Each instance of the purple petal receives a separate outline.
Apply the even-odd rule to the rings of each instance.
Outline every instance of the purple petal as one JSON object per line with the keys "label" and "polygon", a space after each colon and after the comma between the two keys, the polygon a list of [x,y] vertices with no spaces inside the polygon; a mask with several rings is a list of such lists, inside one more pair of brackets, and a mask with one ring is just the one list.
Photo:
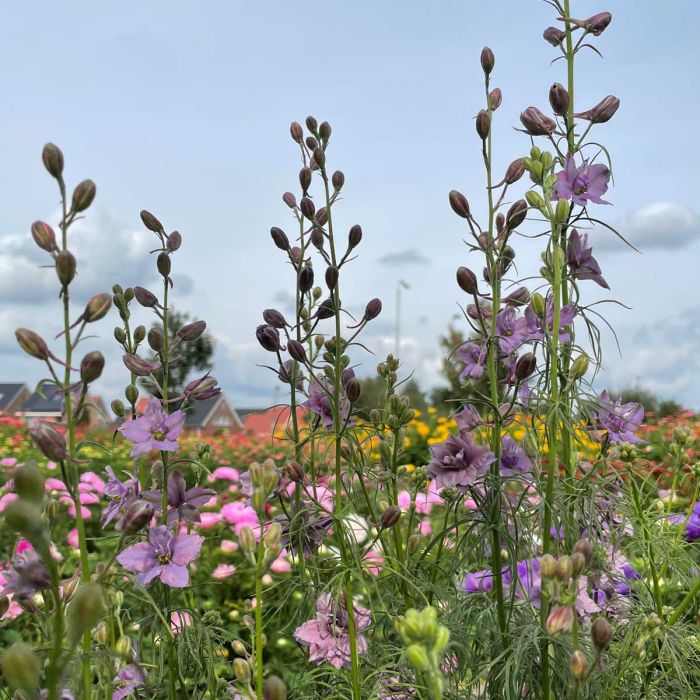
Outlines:
{"label": "purple petal", "polygon": [[174,540],[173,547],[172,562],[180,566],[185,566],[197,558],[201,549],[204,537],[198,535],[193,534],[189,535],[180,535]]}
{"label": "purple petal", "polygon": [[142,573],[153,567],[156,562],[155,552],[153,546],[147,542],[140,542],[125,549],[115,558],[126,570]]}
{"label": "purple petal", "polygon": [[161,581],[165,584],[175,588],[182,588],[186,587],[189,581],[189,573],[186,567],[172,563],[162,567],[160,574]]}

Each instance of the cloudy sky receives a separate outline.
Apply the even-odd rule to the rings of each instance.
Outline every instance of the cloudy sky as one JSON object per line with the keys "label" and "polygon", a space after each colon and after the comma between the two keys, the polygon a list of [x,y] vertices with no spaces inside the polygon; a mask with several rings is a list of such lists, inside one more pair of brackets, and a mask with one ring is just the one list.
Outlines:
{"label": "cloudy sky", "polygon": [[[49,337],[57,331],[59,306],[53,275],[30,239],[29,226],[35,218],[56,222],[58,199],[54,185],[41,166],[41,146],[50,139],[64,149],[69,182],[91,176],[98,184],[98,197],[85,222],[76,227],[72,247],[78,258],[77,303],[117,282],[153,286],[152,235],[141,227],[137,212],[147,207],[185,239],[175,260],[177,308],[207,320],[217,340],[216,373],[236,406],[266,406],[276,399],[274,380],[255,364],[267,360],[253,338],[262,308],[286,308],[293,279],[268,235],[271,224],[294,230],[289,211],[280,200],[284,190],[297,190],[298,154],[288,135],[289,122],[312,114],[334,126],[329,164],[346,172],[346,185],[336,224],[342,231],[359,222],[365,233],[358,260],[348,267],[343,284],[345,304],[358,310],[373,295],[384,299],[384,313],[365,338],[375,356],[358,357],[367,372],[393,347],[396,284],[404,279],[401,358],[426,390],[439,381],[437,339],[464,302],[453,280],[457,265],[482,266],[464,247],[462,222],[448,209],[447,192],[454,187],[467,194],[477,215],[484,213],[483,171],[472,119],[483,103],[479,51],[487,43],[497,55],[494,81],[505,95],[495,125],[494,157],[497,172],[527,149],[527,139],[513,129],[521,110],[531,104],[546,107],[549,84],[564,80],[562,64],[540,34],[552,21],[551,8],[540,0],[338,1],[315,3],[164,0],[56,3],[38,0],[29,11],[21,2],[4,7],[5,32],[1,43],[0,180],[4,197],[0,223],[0,381],[39,379],[40,367],[15,349],[13,329],[25,325]],[[621,355],[607,333],[604,382],[613,387],[637,384],[700,409],[700,308],[695,283],[700,272],[700,225],[697,168],[700,150],[694,130],[700,97],[695,87],[700,61],[695,32],[700,16],[700,2],[607,1],[574,0],[575,15],[584,17],[606,8],[614,13],[613,25],[596,42],[606,59],[584,53],[578,65],[577,107],[586,108],[611,92],[621,97],[621,110],[597,135],[611,150],[616,183],[607,196],[614,206],[596,209],[644,253],[628,252],[615,237],[601,230],[590,235],[612,292],[603,296],[592,283],[584,283],[589,300],[611,298],[625,305],[598,306],[617,331]],[[118,356],[110,349],[110,365],[100,391],[111,399],[125,382]],[[524,276],[537,269],[537,245],[525,240],[516,261]],[[84,349],[111,348],[111,323],[103,322]]]}

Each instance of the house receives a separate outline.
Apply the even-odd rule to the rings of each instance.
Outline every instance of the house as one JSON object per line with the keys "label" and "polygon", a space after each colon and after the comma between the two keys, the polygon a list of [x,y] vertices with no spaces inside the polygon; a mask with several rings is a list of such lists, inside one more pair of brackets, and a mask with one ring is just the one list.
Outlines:
{"label": "house", "polygon": [[[243,427],[243,431],[247,434],[261,436],[268,436],[283,433],[286,429],[288,423],[291,419],[291,407],[278,405],[267,409],[262,410],[246,411]],[[305,409],[301,407],[297,407],[296,412],[299,423],[303,422],[305,414]]]}
{"label": "house", "polygon": [[[243,423],[237,412],[230,404],[225,394],[221,393],[208,399],[195,401],[186,408],[185,429],[201,434],[210,434],[218,432],[238,433],[242,432]],[[150,396],[141,396],[136,405],[136,410],[139,415],[144,413]]]}
{"label": "house", "polygon": [[0,415],[7,415],[11,416],[19,412],[23,405],[29,397],[31,393],[27,386],[23,383],[0,383]]}

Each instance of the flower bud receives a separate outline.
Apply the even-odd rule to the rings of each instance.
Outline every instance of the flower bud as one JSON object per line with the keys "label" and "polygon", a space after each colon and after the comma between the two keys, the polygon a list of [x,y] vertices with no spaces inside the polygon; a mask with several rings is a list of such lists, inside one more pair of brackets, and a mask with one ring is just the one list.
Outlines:
{"label": "flower bud", "polygon": [[522,159],[518,158],[511,162],[506,171],[504,179],[507,184],[510,185],[515,183],[523,176],[525,169],[524,170]]}
{"label": "flower bud", "polygon": [[242,658],[238,657],[233,660],[233,670],[237,680],[242,682],[246,682],[250,680],[251,671],[250,670],[250,666],[248,662]]}
{"label": "flower bud", "polygon": [[17,469],[14,474],[14,485],[15,491],[20,498],[40,504],[44,501],[44,494],[45,480],[35,461],[28,461]]}
{"label": "flower bud", "polygon": [[304,266],[299,273],[298,277],[298,281],[299,291],[303,294],[307,293],[313,287],[314,279],[314,275],[312,267],[308,266]]}
{"label": "flower bud", "polygon": [[303,482],[304,478],[304,473],[302,468],[300,464],[296,461],[290,460],[285,464],[284,471],[288,478],[296,482]]}
{"label": "flower bud", "polygon": [[298,362],[304,363],[306,359],[306,353],[304,345],[300,342],[294,339],[290,339],[287,344],[287,349],[291,357]]}
{"label": "flower bud", "polygon": [[115,647],[115,651],[120,658],[126,661],[133,661],[133,644],[130,637],[126,636],[121,636],[117,641]]}
{"label": "flower bud", "polygon": [[546,312],[545,307],[545,302],[543,296],[538,292],[534,292],[531,296],[530,304],[532,309],[536,316],[540,318],[544,318]]}
{"label": "flower bud", "polygon": [[125,354],[122,358],[124,364],[131,373],[137,376],[143,377],[148,376],[154,372],[158,371],[162,368],[160,363],[151,363],[137,355],[131,354]]}
{"label": "flower bud", "polygon": [[91,629],[99,622],[105,611],[105,604],[101,587],[98,583],[88,582],[80,585],[74,595],[68,608],[69,626],[73,639],[77,640],[84,632]]}
{"label": "flower bud", "polygon": [[571,653],[569,660],[569,668],[572,678],[576,681],[580,681],[585,678],[587,671],[587,663],[586,658],[582,651],[577,649]]}
{"label": "flower bud", "polygon": [[129,404],[134,405],[136,404],[139,397],[139,392],[138,387],[134,384],[128,384],[125,388],[124,393],[125,397]]}
{"label": "flower bud", "polygon": [[380,299],[374,298],[369,301],[366,306],[364,314],[364,321],[370,321],[379,316],[382,310],[382,303]]}
{"label": "flower bud", "polygon": [[407,659],[411,665],[418,671],[426,671],[430,669],[430,661],[427,653],[424,647],[419,644],[415,643],[408,645],[406,653]]}
{"label": "flower bud", "polygon": [[112,297],[107,293],[102,293],[93,296],[88,302],[82,315],[82,319],[87,323],[91,323],[99,320],[106,316],[112,305]]}
{"label": "flower bud", "polygon": [[323,231],[319,228],[313,228],[310,234],[310,239],[312,244],[319,250],[323,248],[325,241],[325,237]]}
{"label": "flower bud", "polygon": [[275,309],[265,309],[262,315],[265,322],[273,327],[278,329],[282,329],[289,325],[287,323],[282,313]]}
{"label": "flower bud", "polygon": [[586,33],[590,33],[597,37],[605,30],[612,20],[612,16],[610,12],[600,12],[577,24],[583,27]]}
{"label": "flower bud", "polygon": [[569,556],[563,555],[557,561],[556,574],[560,581],[567,582],[572,577],[573,571],[573,565]]}
{"label": "flower bud", "polygon": [[540,559],[540,574],[543,579],[547,579],[552,578],[556,575],[556,561],[552,555],[548,554],[544,554]]}
{"label": "flower bud", "polygon": [[303,129],[301,125],[297,122],[293,121],[290,126],[290,134],[292,138],[296,143],[301,144],[303,140]]}
{"label": "flower bud", "polygon": [[470,211],[469,204],[465,196],[453,189],[449,194],[449,202],[454,212],[461,217],[466,219],[470,219]]}
{"label": "flower bud", "polygon": [[327,142],[330,138],[332,131],[331,125],[326,120],[320,124],[318,129],[318,133],[321,138],[322,139]]}
{"label": "flower bud", "polygon": [[546,621],[546,628],[548,633],[553,636],[557,636],[565,632],[569,632],[572,628],[574,619],[574,614],[572,606],[568,605],[558,605],[553,607]]}
{"label": "flower bud", "polygon": [[520,287],[515,290],[505,297],[504,302],[505,303],[511,306],[522,306],[528,303],[530,298],[529,291],[524,287]]}
{"label": "flower bud", "polygon": [[318,131],[318,125],[317,121],[312,115],[307,116],[305,123],[307,127],[311,133],[316,134]]}
{"label": "flower bud", "polygon": [[218,380],[207,373],[202,377],[191,381],[183,388],[183,395],[192,400],[205,400],[221,393],[221,389],[218,385]]}
{"label": "flower bud", "polygon": [[300,209],[302,213],[306,218],[311,220],[314,218],[315,210],[315,206],[312,200],[308,197],[302,197],[300,204]]}
{"label": "flower bud", "polygon": [[580,118],[589,120],[592,124],[598,124],[607,122],[614,116],[620,105],[620,99],[612,95],[609,95],[591,109],[574,115]]}
{"label": "flower bud", "polygon": [[158,300],[155,294],[154,294],[149,290],[140,286],[134,286],[134,294],[137,301],[140,305],[146,308],[152,308],[158,305]]}
{"label": "flower bud", "polygon": [[546,205],[544,200],[540,194],[533,190],[527,190],[525,197],[529,206],[542,212],[546,209]]}
{"label": "flower bud", "polygon": [[480,58],[481,65],[485,75],[489,76],[493,69],[495,64],[495,57],[493,51],[488,47],[483,47]]}
{"label": "flower bud", "polygon": [[64,436],[60,434],[57,430],[47,423],[39,423],[33,427],[30,431],[31,436],[39,449],[48,459],[59,462],[66,458],[66,444]]}
{"label": "flower bud", "polygon": [[582,553],[584,557],[587,564],[591,561],[593,553],[593,547],[590,541],[586,539],[582,539],[577,541],[574,547],[574,552]]}
{"label": "flower bud", "polygon": [[356,403],[359,399],[362,392],[362,388],[360,382],[353,376],[345,385],[346,394],[349,400],[352,404]]}
{"label": "flower bud", "polygon": [[36,332],[24,328],[18,328],[15,332],[16,339],[21,349],[34,358],[41,360],[48,360],[52,355],[45,341]]}
{"label": "flower bud", "polygon": [[282,679],[275,675],[270,675],[265,680],[264,685],[263,696],[264,700],[287,700],[287,691],[286,686]]}
{"label": "flower bud", "polygon": [[537,365],[535,353],[524,353],[517,361],[515,367],[515,376],[519,383],[524,381],[533,374]]}
{"label": "flower bud", "polygon": [[34,695],[38,687],[41,668],[39,660],[30,646],[22,642],[18,642],[7,648],[3,655],[0,663],[4,678],[10,687],[17,690],[23,690]]}
{"label": "flower bud", "polygon": [[564,225],[567,221],[569,216],[570,208],[570,204],[569,200],[561,199],[556,203],[555,214],[555,220],[559,223]]}
{"label": "flower bud", "polygon": [[202,336],[206,328],[206,322],[202,320],[183,325],[177,331],[175,335],[185,342],[197,341]]}
{"label": "flower bud", "polygon": [[554,83],[551,87],[549,93],[549,98],[550,104],[555,114],[562,117],[567,115],[569,107],[570,99],[569,93],[564,86],[559,83]]}
{"label": "flower bud", "polygon": [[357,225],[353,225],[349,231],[348,240],[348,249],[351,250],[355,248],[361,242],[363,233],[361,226]]}
{"label": "flower bud", "polygon": [[21,534],[28,540],[33,543],[39,540],[43,533],[43,522],[41,516],[41,511],[39,507],[36,503],[19,498],[12,501],[6,505],[2,513],[5,519],[5,522],[10,529]]}
{"label": "flower bud", "polygon": [[474,296],[478,294],[478,284],[476,276],[469,268],[462,266],[458,268],[456,276],[458,285],[462,290],[471,295]]}
{"label": "flower bud", "polygon": [[88,178],[77,185],[73,193],[71,208],[73,212],[78,213],[86,210],[92,203],[96,194],[96,184]]}
{"label": "flower bud", "polygon": [[589,364],[589,358],[585,355],[579,355],[573,362],[571,366],[569,375],[572,382],[583,377],[588,370]]}
{"label": "flower bud", "polygon": [[134,329],[133,336],[135,343],[139,344],[143,341],[146,336],[146,331],[145,326],[139,325]]}
{"label": "flower bud", "polygon": [[75,257],[68,251],[61,251],[56,255],[55,264],[57,276],[62,286],[66,286],[70,284],[75,275],[77,265]]}
{"label": "flower bud", "polygon": [[170,275],[172,264],[170,257],[166,252],[161,252],[157,258],[157,269],[162,277],[166,278]]}
{"label": "flower bud", "polygon": [[182,241],[182,236],[178,231],[174,231],[167,236],[167,248],[171,253],[176,251],[181,247]]}
{"label": "flower bud", "polygon": [[523,223],[527,215],[528,206],[525,200],[520,199],[513,203],[507,212],[505,224],[507,230],[512,231]]}
{"label": "flower bud", "polygon": [[478,134],[482,141],[485,141],[488,137],[490,131],[491,119],[487,111],[482,109],[478,114],[476,118],[476,130]]}
{"label": "flower bud", "polygon": [[531,106],[522,112],[520,116],[520,120],[526,131],[529,135],[540,136],[549,135],[553,133],[556,127],[556,122],[550,118],[545,116],[538,108]]}
{"label": "flower bud", "polygon": [[502,101],[502,92],[500,88],[495,88],[488,94],[488,101],[489,107],[493,112],[501,105]]}
{"label": "flower bud", "polygon": [[334,189],[338,193],[342,188],[345,181],[345,177],[343,171],[338,170],[333,173],[331,181]]}
{"label": "flower bud", "polygon": [[256,332],[256,337],[261,346],[266,350],[270,352],[277,352],[280,348],[280,339],[278,330],[269,324],[265,324],[257,327]]}
{"label": "flower bud", "polygon": [[566,36],[565,32],[555,27],[549,27],[543,31],[543,37],[547,42],[556,47],[560,46],[564,40]]}
{"label": "flower bud", "polygon": [[240,529],[239,536],[239,541],[241,546],[245,551],[249,552],[253,552],[256,546],[256,542],[254,534],[250,527],[245,526]]}
{"label": "flower bud", "polygon": [[330,291],[334,290],[337,284],[339,276],[339,271],[337,267],[331,265],[326,269],[325,276],[326,285]]}
{"label": "flower bud", "polygon": [[57,250],[56,236],[51,226],[44,222],[40,221],[35,221],[31,227],[31,234],[36,244],[42,249],[50,253],[51,253]]}
{"label": "flower bud", "polygon": [[125,407],[123,403],[120,399],[114,399],[111,403],[111,408],[114,414],[119,418],[124,417],[125,413]]}
{"label": "flower bud", "polygon": [[325,168],[326,157],[323,148],[318,147],[313,150],[313,160],[321,169]]}
{"label": "flower bud", "polygon": [[602,616],[595,619],[591,627],[591,635],[593,642],[597,649],[602,650],[607,647],[613,635],[613,630],[610,624],[606,618]]}
{"label": "flower bud", "polygon": [[101,352],[97,351],[93,351],[84,356],[81,362],[80,369],[80,374],[81,380],[84,384],[88,384],[98,379],[101,375],[105,365],[105,359]]}
{"label": "flower bud", "polygon": [[295,195],[290,192],[285,192],[282,197],[283,202],[291,209],[295,209],[297,205]]}
{"label": "flower bud", "polygon": [[153,350],[158,353],[163,349],[164,343],[164,338],[163,334],[160,330],[156,328],[151,328],[148,332],[147,338],[149,347]]}
{"label": "flower bud", "polygon": [[143,209],[140,213],[140,217],[145,227],[149,230],[156,233],[164,233],[164,228],[162,224],[157,217],[147,210]]}
{"label": "flower bud", "polygon": [[401,509],[397,506],[391,505],[382,512],[380,520],[380,528],[385,529],[390,528],[397,524],[401,516]]}
{"label": "flower bud", "polygon": [[58,180],[61,179],[64,167],[64,157],[60,149],[54,143],[47,143],[42,150],[42,160],[45,167],[51,176]]}
{"label": "flower bud", "polygon": [[270,231],[271,236],[276,246],[280,249],[284,251],[289,251],[290,245],[288,238],[284,232],[280,228],[276,227],[272,227]]}
{"label": "flower bud", "polygon": [[154,506],[146,501],[138,500],[131,504],[119,521],[117,529],[128,535],[133,535],[137,533],[150,522],[154,514]]}

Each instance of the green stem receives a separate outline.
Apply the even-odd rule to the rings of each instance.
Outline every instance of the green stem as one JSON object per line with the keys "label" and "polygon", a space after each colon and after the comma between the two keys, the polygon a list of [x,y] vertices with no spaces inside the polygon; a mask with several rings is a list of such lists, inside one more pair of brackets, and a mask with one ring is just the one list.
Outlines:
{"label": "green stem", "polygon": [[263,657],[263,598],[262,577],[263,573],[262,566],[265,554],[263,537],[261,533],[258,542],[256,576],[255,588],[256,594],[255,623],[255,655],[256,677],[256,694],[257,700],[263,700],[264,680],[263,674],[264,670]]}
{"label": "green stem", "polygon": [[675,624],[690,605],[695,597],[700,593],[700,576],[698,576],[695,582],[684,598],[668,620],[668,625],[670,626]]}

